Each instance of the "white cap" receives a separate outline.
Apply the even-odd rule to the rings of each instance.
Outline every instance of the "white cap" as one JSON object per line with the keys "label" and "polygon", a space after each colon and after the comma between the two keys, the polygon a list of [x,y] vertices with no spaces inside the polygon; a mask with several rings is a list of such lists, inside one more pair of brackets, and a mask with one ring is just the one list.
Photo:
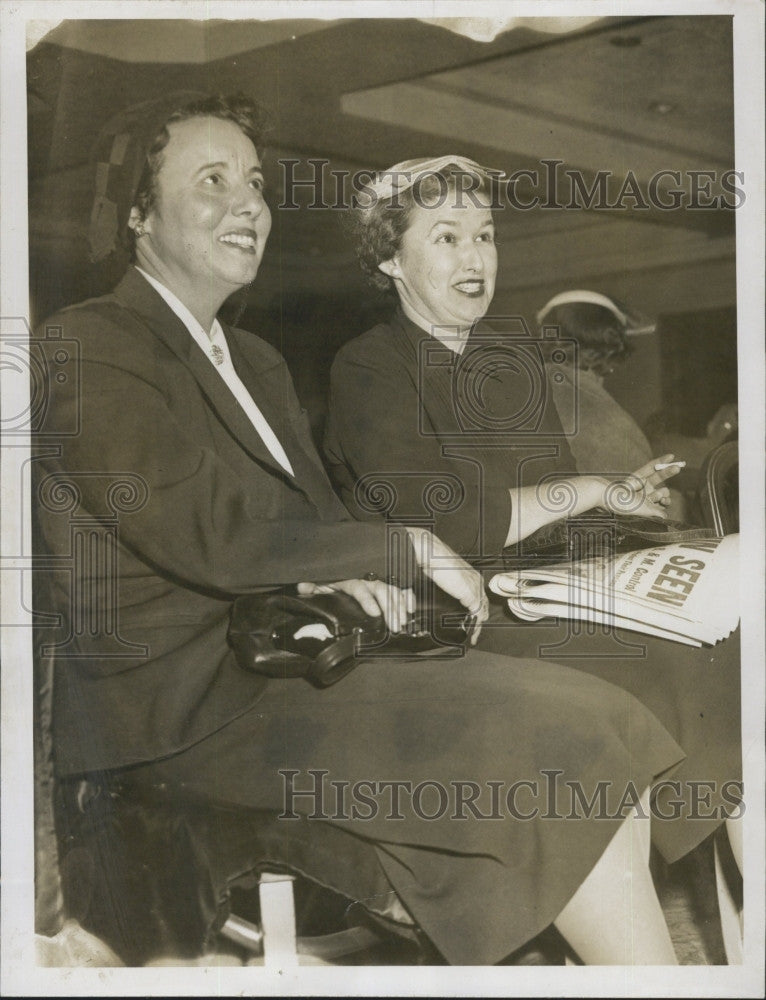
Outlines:
{"label": "white cap", "polygon": [[377,173],[375,179],[369,187],[373,190],[379,200],[384,200],[411,188],[423,178],[438,172],[447,166],[453,165],[466,173],[488,178],[501,178],[505,176],[503,171],[487,168],[466,157],[454,153],[440,157],[412,159],[398,163],[388,169]]}
{"label": "white cap", "polygon": [[648,318],[637,313],[630,313],[621,308],[611,299],[603,294],[586,290],[574,290],[561,293],[549,300],[546,304],[537,314],[537,322],[540,326],[548,314],[554,309],[565,304],[584,303],[600,306],[611,312],[624,328],[626,334],[632,335],[653,333],[656,329],[656,323]]}

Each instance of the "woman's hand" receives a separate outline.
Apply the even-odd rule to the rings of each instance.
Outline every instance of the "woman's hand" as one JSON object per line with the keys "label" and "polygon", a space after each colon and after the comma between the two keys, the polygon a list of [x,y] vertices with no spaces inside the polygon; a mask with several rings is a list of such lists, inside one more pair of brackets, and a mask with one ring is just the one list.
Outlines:
{"label": "woman's hand", "polygon": [[[474,646],[478,640],[482,625],[489,615],[489,604],[481,575],[439,538],[426,529],[406,527],[419,566],[423,573],[439,587],[462,604],[474,619],[470,642]],[[388,629],[394,634],[406,629],[407,620],[415,611],[416,603],[413,589],[404,590],[380,580],[351,579],[327,584],[304,582],[297,584],[297,592],[304,596],[341,591],[357,600],[367,614],[374,616],[383,615]]]}
{"label": "woman's hand", "polygon": [[673,454],[666,454],[654,459],[631,474],[607,485],[604,495],[604,506],[614,513],[626,513],[641,516],[667,518],[666,508],[671,502],[669,490],[662,483],[679,472],[684,463],[675,463]]}
{"label": "woman's hand", "polygon": [[596,507],[602,507],[616,514],[629,514],[647,517],[667,518],[667,507],[671,502],[669,490],[660,484],[678,473],[685,463],[675,463],[671,453],[654,459],[634,472],[619,478],[610,478],[589,474],[543,480],[537,488],[529,486],[511,489],[511,518],[505,546],[513,546],[543,527],[563,517],[573,518]]}
{"label": "woman's hand", "polygon": [[424,574],[435,583],[438,587],[457,600],[465,607],[474,620],[470,643],[474,646],[478,640],[482,625],[489,616],[489,603],[484,587],[482,576],[443,541],[426,529],[406,527],[419,566]]}
{"label": "woman's hand", "polygon": [[390,632],[397,633],[406,628],[407,618],[415,611],[415,598],[412,589],[403,590],[379,580],[352,579],[321,585],[307,582],[297,583],[297,592],[304,597],[316,594],[324,594],[340,591],[354,598],[368,615],[375,617],[382,615]]}

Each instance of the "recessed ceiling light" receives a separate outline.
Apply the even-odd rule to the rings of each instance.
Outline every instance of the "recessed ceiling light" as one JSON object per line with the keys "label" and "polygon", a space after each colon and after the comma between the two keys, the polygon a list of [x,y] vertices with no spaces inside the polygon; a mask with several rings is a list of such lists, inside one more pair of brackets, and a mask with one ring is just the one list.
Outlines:
{"label": "recessed ceiling light", "polygon": [[669,102],[658,100],[659,101],[654,101],[649,104],[649,110],[654,113],[660,115],[666,115],[673,111],[675,107],[675,105]]}

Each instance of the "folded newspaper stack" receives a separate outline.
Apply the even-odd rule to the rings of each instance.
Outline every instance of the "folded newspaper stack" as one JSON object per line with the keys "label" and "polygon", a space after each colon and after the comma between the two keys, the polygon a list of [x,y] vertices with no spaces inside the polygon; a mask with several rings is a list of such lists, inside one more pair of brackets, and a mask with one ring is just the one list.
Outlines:
{"label": "folded newspaper stack", "polygon": [[709,538],[657,546],[632,552],[538,568],[527,568],[494,576],[489,585],[492,592],[507,598],[510,610],[520,620],[531,621],[554,617],[607,625],[656,636],[691,645],[714,644],[729,635],[737,626],[739,617],[738,534],[718,538]]}

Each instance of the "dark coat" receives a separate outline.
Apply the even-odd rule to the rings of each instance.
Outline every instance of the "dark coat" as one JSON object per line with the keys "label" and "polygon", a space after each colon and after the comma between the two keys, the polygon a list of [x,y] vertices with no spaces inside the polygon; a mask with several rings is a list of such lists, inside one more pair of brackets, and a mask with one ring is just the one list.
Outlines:
{"label": "dark coat", "polygon": [[56,567],[37,575],[36,608],[61,615],[61,624],[41,637],[55,648],[55,756],[60,773],[109,768],[159,758],[195,743],[253,706],[266,682],[237,668],[226,641],[229,607],[235,595],[297,582],[352,578],[373,571],[385,576],[385,527],[351,522],[334,494],[311,441],[308,425],[281,355],[256,336],[238,329],[225,329],[235,367],[285,448],[296,477],[284,475],[235,399],[179,319],[139,272],[131,268],[113,294],[68,308],[48,320],[38,337],[76,341],[81,366],[61,383],[52,378],[49,420],[33,465],[39,553]]}
{"label": "dark coat", "polygon": [[328,469],[348,510],[358,519],[370,518],[376,510],[402,522],[427,519],[438,536],[469,559],[497,554],[505,544],[511,517],[510,487],[536,484],[541,476],[574,471],[574,464],[547,384],[542,355],[522,327],[512,331],[474,330],[463,354],[458,357],[399,311],[391,319],[344,345],[333,363],[328,424],[324,443]]}

